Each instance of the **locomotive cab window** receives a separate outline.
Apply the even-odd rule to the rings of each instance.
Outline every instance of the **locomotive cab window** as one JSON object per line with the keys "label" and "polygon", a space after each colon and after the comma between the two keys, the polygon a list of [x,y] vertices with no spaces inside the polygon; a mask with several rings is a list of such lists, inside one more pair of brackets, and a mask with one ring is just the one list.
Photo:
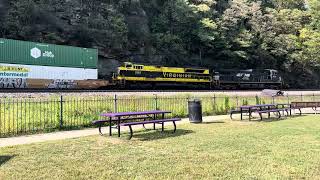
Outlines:
{"label": "locomotive cab window", "polygon": [[271,72],[272,76],[271,74],[272,78],[271,76],[272,80],[276,80],[278,76],[278,72],[276,70],[272,70]]}
{"label": "locomotive cab window", "polygon": [[272,74],[273,77],[277,77],[278,75],[279,74],[275,71],[273,71]]}
{"label": "locomotive cab window", "polygon": [[271,80],[272,78],[272,72],[269,70],[264,70],[264,73],[263,73],[266,78],[266,79]]}
{"label": "locomotive cab window", "polygon": [[143,69],[143,66],[134,66],[134,69],[139,69],[139,70]]}
{"label": "locomotive cab window", "polygon": [[134,66],[131,64],[125,64],[125,67],[128,68],[132,68]]}

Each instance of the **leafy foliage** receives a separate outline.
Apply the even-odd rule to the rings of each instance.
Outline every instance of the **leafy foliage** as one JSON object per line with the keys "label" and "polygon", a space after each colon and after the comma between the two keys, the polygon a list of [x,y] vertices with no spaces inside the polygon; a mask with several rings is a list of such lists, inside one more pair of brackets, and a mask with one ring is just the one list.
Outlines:
{"label": "leafy foliage", "polygon": [[[285,80],[290,83],[292,87],[304,87],[308,88],[319,87],[319,56],[320,10],[320,2],[316,0],[213,0],[122,0],[118,1],[108,0],[84,1],[76,0],[72,1],[60,0],[1,0],[0,5],[0,37],[43,42],[98,48],[100,53],[100,59],[115,59],[121,61],[129,60],[126,58],[132,56],[132,60],[142,62],[154,62],[158,64],[186,66],[205,66],[216,69],[231,68],[271,68],[280,70],[285,76]],[[306,77],[310,80],[309,85],[305,84]]]}

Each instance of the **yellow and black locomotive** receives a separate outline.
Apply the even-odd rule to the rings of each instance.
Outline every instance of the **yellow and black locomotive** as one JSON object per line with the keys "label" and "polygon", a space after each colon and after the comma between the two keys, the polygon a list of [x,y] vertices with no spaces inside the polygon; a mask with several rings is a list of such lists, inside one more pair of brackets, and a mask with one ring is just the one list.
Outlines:
{"label": "yellow and black locomotive", "polygon": [[210,73],[209,69],[193,68],[168,67],[160,66],[154,66],[135,64],[126,61],[123,65],[118,68],[118,73],[114,76],[113,80],[119,83],[123,87],[128,87],[136,85],[143,85],[148,84],[153,86],[162,85],[196,85],[200,87],[204,87],[209,88],[213,86],[213,82],[211,73]]}

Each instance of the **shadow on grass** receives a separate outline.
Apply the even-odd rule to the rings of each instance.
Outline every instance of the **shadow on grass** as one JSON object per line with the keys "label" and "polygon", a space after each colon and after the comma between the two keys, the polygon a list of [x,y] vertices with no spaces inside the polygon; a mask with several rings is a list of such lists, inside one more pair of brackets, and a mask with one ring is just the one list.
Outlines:
{"label": "shadow on grass", "polygon": [[[149,141],[161,139],[170,138],[181,136],[193,133],[195,132],[191,130],[177,129],[175,133],[173,133],[173,130],[169,130],[169,129],[162,132],[160,130],[138,131],[134,131],[133,136],[134,139],[137,139],[141,141]],[[129,135],[127,134],[123,137],[127,137]]]}
{"label": "shadow on grass", "polygon": [[285,115],[286,116],[282,115],[281,114],[281,118],[278,118],[273,116],[269,118],[265,115],[262,120],[258,117],[252,116],[250,121],[249,120],[248,118],[242,119],[244,120],[236,119],[232,119],[232,121],[244,122],[273,122],[277,121],[288,120],[296,118],[304,117],[308,115],[293,115],[289,116]]}
{"label": "shadow on grass", "polygon": [[273,117],[268,118],[267,116],[263,116],[263,117],[262,121],[259,117],[259,119],[256,118],[251,120],[253,122],[273,122],[286,120],[290,120],[296,118],[298,118],[306,116],[307,115],[299,115],[283,116],[282,114],[281,118]]}
{"label": "shadow on grass", "polygon": [[15,157],[15,155],[11,156],[7,155],[3,156],[0,156],[0,166],[1,166],[7,162],[11,159]]}
{"label": "shadow on grass", "polygon": [[222,124],[226,122],[224,121],[213,121],[211,122],[203,122],[198,124]]}

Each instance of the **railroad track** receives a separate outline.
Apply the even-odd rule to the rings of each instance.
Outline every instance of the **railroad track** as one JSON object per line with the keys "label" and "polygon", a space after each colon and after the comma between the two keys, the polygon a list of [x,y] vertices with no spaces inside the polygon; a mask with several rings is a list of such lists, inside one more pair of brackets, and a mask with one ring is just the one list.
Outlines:
{"label": "railroad track", "polygon": [[[87,93],[85,92],[92,93],[97,93],[101,92],[102,93],[106,92],[111,93],[138,93],[142,92],[151,93],[176,93],[174,92],[181,93],[192,93],[196,92],[203,93],[212,93],[216,92],[223,93],[227,93],[231,92],[235,93],[240,92],[238,93],[253,92],[261,92],[261,90],[181,90],[174,90],[170,89],[164,90],[166,89],[160,90],[143,90],[145,89],[139,90],[93,90],[73,89],[0,89],[0,93]],[[286,92],[320,92],[320,89],[302,89],[304,90],[298,89],[291,89],[287,90],[283,90]]]}
{"label": "railroad track", "polygon": [[192,92],[236,92],[255,92],[258,90],[90,90],[70,89],[51,89],[53,90],[47,89],[0,89],[0,93],[69,93],[96,92],[153,92],[157,93],[164,92],[187,92],[185,93]]}

